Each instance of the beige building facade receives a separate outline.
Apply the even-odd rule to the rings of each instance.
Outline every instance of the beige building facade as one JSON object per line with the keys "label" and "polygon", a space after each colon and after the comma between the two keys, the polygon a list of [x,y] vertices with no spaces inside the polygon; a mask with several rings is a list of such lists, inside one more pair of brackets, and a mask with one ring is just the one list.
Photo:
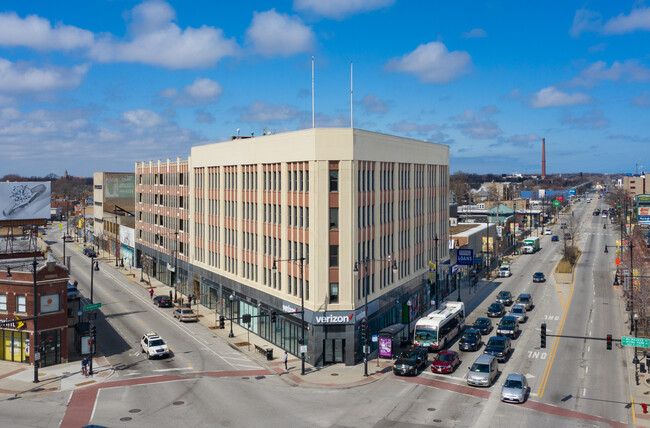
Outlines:
{"label": "beige building facade", "polygon": [[[429,308],[432,295],[428,269],[436,251],[440,262],[448,258],[448,206],[449,152],[447,146],[353,129],[319,128],[193,147],[190,158],[183,164],[188,177],[171,185],[151,184],[161,167],[175,175],[182,169],[162,163],[136,163],[136,253],[153,258],[158,265],[181,261],[177,284],[197,296],[203,304],[240,323],[242,314],[252,315],[251,331],[299,356],[302,333],[300,311],[304,304],[306,357],[315,366],[338,362],[355,365],[364,355],[358,327],[365,318],[370,336],[393,324],[410,324]],[[181,193],[186,200],[183,207],[167,216],[172,219],[184,215],[185,225],[175,227],[175,222],[155,217],[156,210],[164,214],[169,204],[179,204]],[[159,204],[149,204],[161,190],[173,196],[159,199]],[[174,251],[178,247],[164,236],[182,241],[182,250]]]}

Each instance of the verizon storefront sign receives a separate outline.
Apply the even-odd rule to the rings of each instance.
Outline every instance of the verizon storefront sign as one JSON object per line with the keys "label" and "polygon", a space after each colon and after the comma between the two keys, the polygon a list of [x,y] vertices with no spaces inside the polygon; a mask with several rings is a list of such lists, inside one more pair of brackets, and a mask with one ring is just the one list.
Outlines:
{"label": "verizon storefront sign", "polygon": [[347,314],[331,314],[315,315],[314,319],[316,324],[349,324],[354,322],[354,313]]}

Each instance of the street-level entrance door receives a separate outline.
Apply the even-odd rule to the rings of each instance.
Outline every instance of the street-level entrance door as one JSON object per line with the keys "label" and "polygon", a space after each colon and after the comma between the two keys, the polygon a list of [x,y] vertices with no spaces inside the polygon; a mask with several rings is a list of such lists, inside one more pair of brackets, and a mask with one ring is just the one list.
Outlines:
{"label": "street-level entrance door", "polygon": [[342,363],[344,362],[345,346],[345,339],[325,339],[324,342],[324,364]]}

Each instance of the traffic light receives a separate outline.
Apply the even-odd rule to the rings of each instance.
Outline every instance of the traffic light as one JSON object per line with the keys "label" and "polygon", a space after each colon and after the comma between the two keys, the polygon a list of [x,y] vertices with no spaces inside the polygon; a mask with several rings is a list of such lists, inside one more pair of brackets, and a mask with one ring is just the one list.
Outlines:
{"label": "traffic light", "polygon": [[91,338],[94,340],[96,340],[96,326],[92,326],[91,331]]}
{"label": "traffic light", "polygon": [[613,335],[609,334],[607,336],[607,350],[611,350],[612,348],[612,343],[613,341],[612,336]]}
{"label": "traffic light", "polygon": [[271,322],[274,323],[275,323],[277,318],[276,315],[277,315],[276,311],[272,311],[271,314]]}
{"label": "traffic light", "polygon": [[361,338],[364,342],[366,339],[367,323],[368,322],[364,319],[361,324]]}
{"label": "traffic light", "polygon": [[541,341],[540,346],[542,348],[546,348],[546,336],[547,334],[546,329],[546,325],[547,324],[543,323],[541,325],[541,332],[540,337]]}
{"label": "traffic light", "polygon": [[220,329],[225,329],[225,318],[222,314],[219,318],[219,325]]}

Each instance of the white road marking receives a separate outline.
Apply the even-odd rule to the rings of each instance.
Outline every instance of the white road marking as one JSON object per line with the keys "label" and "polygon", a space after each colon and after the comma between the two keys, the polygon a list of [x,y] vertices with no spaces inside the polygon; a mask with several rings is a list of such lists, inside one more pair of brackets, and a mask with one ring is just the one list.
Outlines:
{"label": "white road marking", "polygon": [[588,367],[589,369],[588,365],[586,368],[585,366],[585,374],[589,373],[588,372]]}
{"label": "white road marking", "polygon": [[94,417],[94,416],[96,409],[97,404],[99,400],[99,396],[101,392],[101,388],[100,387],[97,391],[97,396],[96,394],[95,400],[93,404],[93,409],[91,415],[90,420],[91,422]]}
{"label": "white road marking", "polygon": [[463,382],[465,381],[465,377],[450,376],[432,373],[423,370],[422,374],[428,376],[441,380],[446,380],[451,379]]}
{"label": "white road marking", "polygon": [[590,347],[589,345],[587,351],[590,352]]}
{"label": "white road marking", "polygon": [[126,373],[125,376],[135,376],[140,374],[140,372],[133,372],[129,373]]}
{"label": "white road marking", "polygon": [[187,367],[183,368],[173,368],[163,369],[159,369],[151,370],[154,372],[162,372],[175,371],[179,371],[192,370],[194,369],[190,367]]}

